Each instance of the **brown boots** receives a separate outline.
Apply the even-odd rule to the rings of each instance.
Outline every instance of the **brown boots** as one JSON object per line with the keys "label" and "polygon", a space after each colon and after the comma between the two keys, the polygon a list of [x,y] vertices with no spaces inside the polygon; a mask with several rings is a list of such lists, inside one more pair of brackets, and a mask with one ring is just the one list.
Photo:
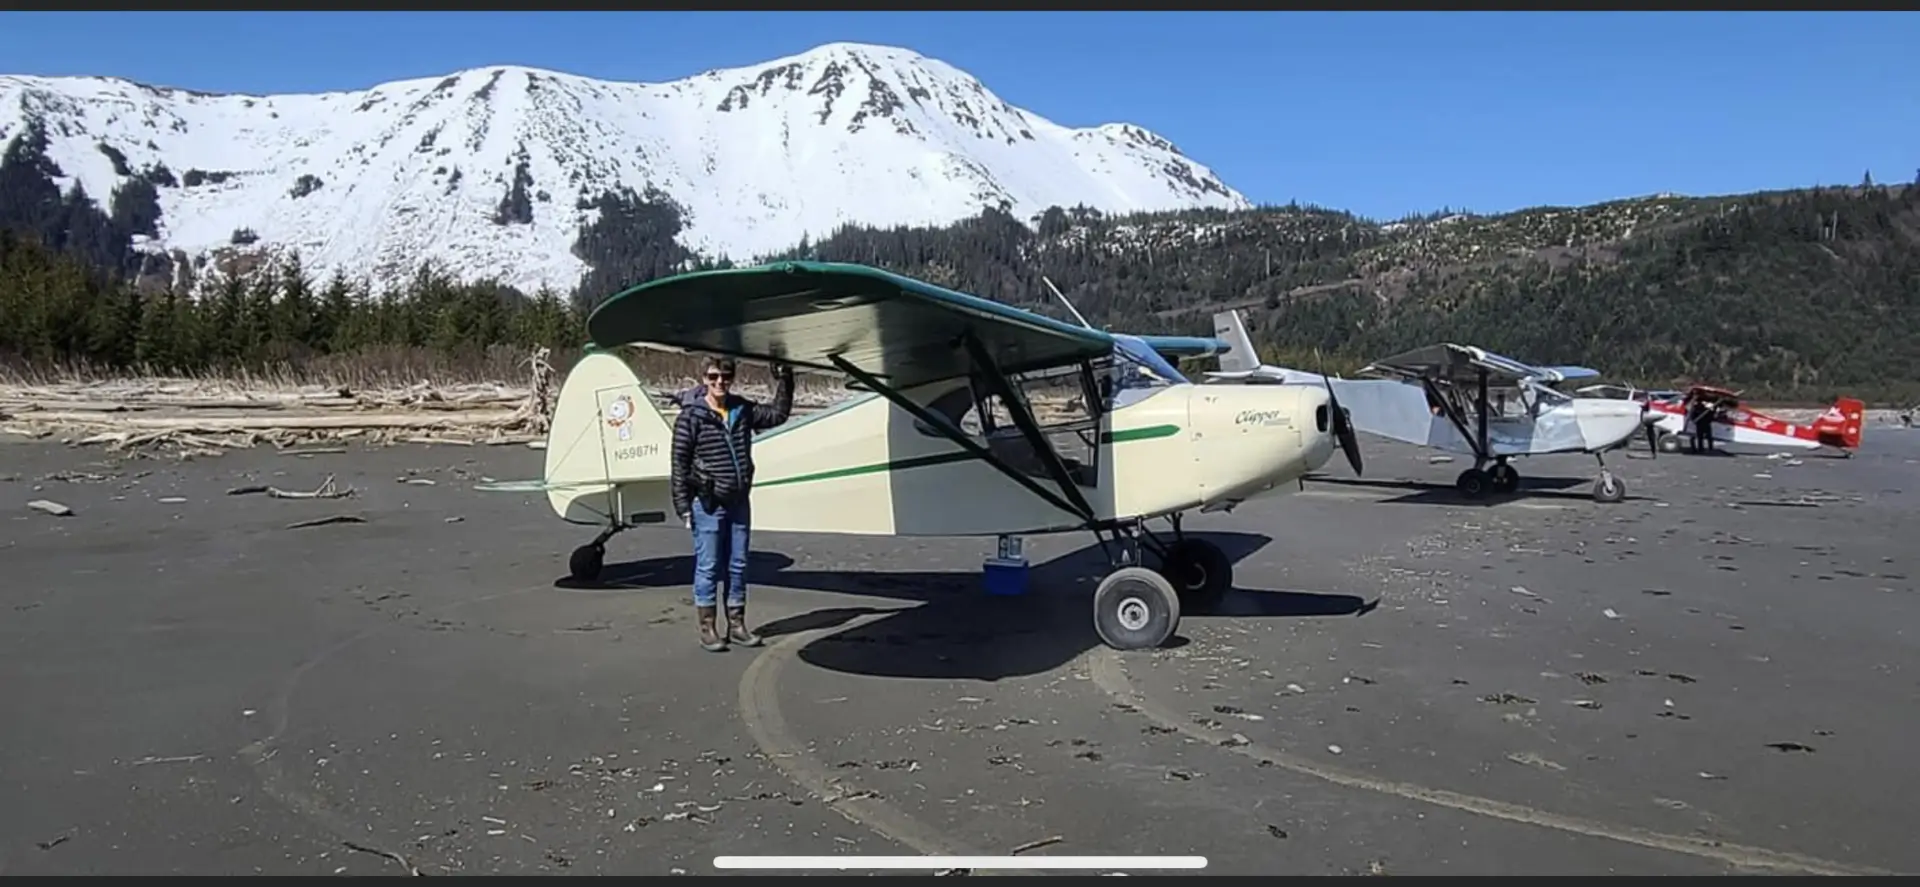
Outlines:
{"label": "brown boots", "polygon": [[719,652],[727,649],[727,640],[717,629],[717,606],[697,606],[699,636],[701,647],[710,652]]}
{"label": "brown boots", "polygon": [[728,629],[728,640],[733,643],[749,647],[759,647],[762,643],[762,639],[748,629],[746,623],[744,606],[735,608],[729,608],[727,613]]}
{"label": "brown boots", "polygon": [[722,634],[718,625],[718,608],[714,606],[697,606],[700,647],[710,652],[719,652],[727,650],[730,643],[751,647],[761,646],[763,640],[747,628],[745,617],[745,608],[728,608],[726,632]]}

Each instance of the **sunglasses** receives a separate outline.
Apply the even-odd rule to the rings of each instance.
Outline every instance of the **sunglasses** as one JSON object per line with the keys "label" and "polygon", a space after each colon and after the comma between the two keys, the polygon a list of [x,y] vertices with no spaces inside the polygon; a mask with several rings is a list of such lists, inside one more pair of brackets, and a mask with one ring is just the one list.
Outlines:
{"label": "sunglasses", "polygon": [[709,381],[726,381],[730,382],[734,379],[734,375],[730,373],[708,372],[705,377]]}

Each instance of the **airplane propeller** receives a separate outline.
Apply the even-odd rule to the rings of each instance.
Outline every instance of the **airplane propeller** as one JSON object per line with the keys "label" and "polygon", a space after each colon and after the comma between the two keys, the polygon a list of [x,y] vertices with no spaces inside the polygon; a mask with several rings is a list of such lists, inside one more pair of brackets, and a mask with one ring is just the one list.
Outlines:
{"label": "airplane propeller", "polygon": [[1364,476],[1363,461],[1355,433],[1351,425],[1349,416],[1339,403],[1329,376],[1325,372],[1324,361],[1316,348],[1316,362],[1329,397],[1330,422],[1335,436],[1350,465],[1357,476]]}

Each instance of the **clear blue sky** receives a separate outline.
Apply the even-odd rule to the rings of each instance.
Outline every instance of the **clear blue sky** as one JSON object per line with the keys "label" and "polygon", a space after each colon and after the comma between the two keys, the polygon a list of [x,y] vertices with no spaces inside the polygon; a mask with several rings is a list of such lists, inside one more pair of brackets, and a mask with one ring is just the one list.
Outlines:
{"label": "clear blue sky", "polygon": [[1128,120],[1161,133],[1257,202],[1309,201],[1383,218],[1448,206],[1486,212],[1549,203],[1584,203],[1667,190],[1695,194],[1858,182],[1868,169],[1879,182],[1913,181],[1920,166],[1920,13],[553,13],[0,13],[0,73],[111,75],[200,90],[262,93],[337,90],[506,62],[610,79],[667,81],[712,68],[746,65],[840,40],[903,46],[967,69],[1007,101],[1069,126]]}

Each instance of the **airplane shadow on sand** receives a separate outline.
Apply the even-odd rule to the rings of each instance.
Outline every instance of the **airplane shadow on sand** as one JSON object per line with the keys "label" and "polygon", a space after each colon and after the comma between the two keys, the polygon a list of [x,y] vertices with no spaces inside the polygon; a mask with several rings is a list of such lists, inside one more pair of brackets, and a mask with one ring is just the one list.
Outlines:
{"label": "airplane shadow on sand", "polygon": [[[1469,498],[1452,483],[1405,480],[1366,480],[1328,476],[1308,477],[1309,489],[1316,483],[1359,490],[1370,489],[1386,491],[1403,490],[1406,494],[1377,500],[1377,504],[1404,504],[1475,507],[1492,507],[1507,502],[1525,499],[1592,503],[1592,478],[1534,477],[1522,474],[1517,492],[1509,493],[1489,493],[1479,498]],[[1636,495],[1628,478],[1628,489],[1623,501],[1645,500],[1649,497]]]}
{"label": "airplane shadow on sand", "polygon": [[[824,608],[756,625],[757,633],[770,641],[786,635],[837,628],[865,616],[884,614],[880,618],[814,639],[797,652],[800,659],[816,667],[844,673],[899,678],[996,680],[1047,673],[1102,643],[1092,625],[1091,596],[1109,567],[1100,546],[1094,544],[1030,567],[1027,595],[997,596],[985,593],[981,570],[858,572],[795,569],[795,560],[781,552],[755,551],[749,558],[749,587],[783,587],[893,600],[918,606],[845,606]],[[1380,602],[1346,594],[1237,588],[1205,612],[1184,611],[1181,617],[1286,618],[1366,615]],[[563,577],[555,587],[586,589],[686,588],[692,573],[690,555],[606,564],[600,581],[588,587]],[[1188,533],[1217,543],[1237,565],[1271,541],[1269,536],[1249,533]],[[1165,646],[1178,647],[1188,642],[1177,633]]]}

